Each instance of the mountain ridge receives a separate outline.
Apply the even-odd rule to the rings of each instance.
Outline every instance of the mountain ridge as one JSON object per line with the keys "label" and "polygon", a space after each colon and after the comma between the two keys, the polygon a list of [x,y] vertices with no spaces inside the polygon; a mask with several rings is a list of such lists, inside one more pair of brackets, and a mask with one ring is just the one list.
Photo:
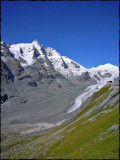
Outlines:
{"label": "mountain ridge", "polygon": [[[87,69],[82,66],[74,61],[64,56],[62,56],[54,49],[50,47],[45,47],[35,40],[31,43],[25,43],[6,45],[3,41],[1,44],[1,59],[2,77],[1,82],[2,90],[1,94],[2,112],[2,123],[5,124],[21,122],[22,123],[28,122],[33,123],[37,123],[40,121],[46,121],[51,123],[66,120],[75,112],[77,112],[77,108],[81,106],[77,103],[77,107],[72,110],[72,112],[67,112],[76,102],[77,97],[81,95],[83,96],[82,99],[86,99],[83,97],[89,93],[92,94],[107,83],[107,81],[118,81],[119,71],[117,67],[110,65],[105,65],[111,67],[101,69],[97,68]],[[68,113],[66,117],[63,113]],[[87,87],[91,89],[86,91]],[[49,113],[45,112],[49,109]],[[34,119],[34,115],[36,115]]]}
{"label": "mountain ridge", "polygon": [[[93,67],[89,69],[86,68],[65,56],[61,56],[54,48],[49,47],[45,47],[38,42],[38,40],[35,40],[31,43],[25,43],[13,44],[9,46],[9,49],[16,59],[18,59],[23,67],[28,65],[32,65],[35,61],[35,57],[36,59],[40,58],[45,60],[47,56],[50,62],[51,61],[54,68],[57,71],[67,78],[78,76],[85,72],[88,72],[91,78],[92,78],[97,81],[99,81],[98,79],[101,79],[101,77],[104,73],[104,77],[109,71],[110,73],[114,71],[117,76],[118,72],[118,67],[113,65],[109,63],[102,65],[97,66],[99,67]],[[113,78],[111,77],[112,82],[115,77],[115,75]],[[100,77],[96,80],[96,78],[95,77]],[[46,65],[47,67],[47,63],[43,63]],[[96,72],[101,72],[100,74]]]}

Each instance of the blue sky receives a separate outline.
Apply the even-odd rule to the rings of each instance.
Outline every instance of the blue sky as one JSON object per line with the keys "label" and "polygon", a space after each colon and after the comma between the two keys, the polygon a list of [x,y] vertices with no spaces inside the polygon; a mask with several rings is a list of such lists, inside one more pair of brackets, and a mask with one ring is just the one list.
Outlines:
{"label": "blue sky", "polygon": [[9,1],[5,2],[1,1],[1,36],[2,40],[8,44],[17,43],[27,43],[31,42],[35,39],[38,39],[39,42],[45,46],[53,47],[55,49],[62,55],[70,58],[87,68],[95,67],[102,64],[110,63],[114,65],[119,65],[119,29],[119,2],[115,1],[88,1],[90,2],[84,1],[59,1],[55,2],[55,1],[50,2],[50,1],[45,2],[43,1]]}

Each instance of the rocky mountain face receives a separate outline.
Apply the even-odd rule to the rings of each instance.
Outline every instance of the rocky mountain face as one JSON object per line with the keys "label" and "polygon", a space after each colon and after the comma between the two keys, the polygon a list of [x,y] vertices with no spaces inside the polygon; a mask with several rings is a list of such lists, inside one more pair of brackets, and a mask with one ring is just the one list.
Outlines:
{"label": "rocky mountain face", "polygon": [[37,122],[42,120],[46,120],[51,121],[55,115],[59,115],[66,110],[73,104],[75,97],[82,93],[87,86],[99,83],[110,81],[118,81],[118,67],[114,66],[110,64],[102,65],[95,68],[87,69],[74,61],[65,56],[61,56],[56,50],[50,47],[45,47],[36,40],[31,43],[27,43],[13,44],[8,45],[1,41],[1,92],[2,114],[2,123],[21,123],[31,121],[33,124],[33,119]]}
{"label": "rocky mountain face", "polygon": [[[1,63],[2,83],[2,90],[5,90],[6,87],[6,94],[8,94],[7,92],[7,88],[5,85],[9,84],[9,88],[12,82],[16,88],[17,89],[18,88],[18,84],[16,83],[20,83],[21,84],[21,88],[25,86],[24,85],[25,83],[26,87],[42,87],[42,86],[45,82],[44,88],[49,87],[54,83],[54,85],[58,86],[58,88],[61,88],[61,82],[64,81],[62,84],[64,87],[64,83],[65,83],[69,84],[68,80],[61,74],[55,70],[51,62],[51,61],[48,60],[47,56],[43,54],[42,49],[43,48],[39,45],[38,44],[38,42],[34,41],[32,45],[26,45],[24,46],[23,44],[18,47],[19,45],[16,47],[16,45],[6,45],[3,41],[1,44]],[[16,94],[20,94],[18,93],[13,93],[13,95]],[[34,47],[34,45],[38,45],[37,47]],[[39,50],[35,48],[39,47]],[[11,95],[12,93],[12,87],[11,89]],[[5,95],[2,95],[2,99],[4,96]],[[14,50],[12,49],[15,48]]]}

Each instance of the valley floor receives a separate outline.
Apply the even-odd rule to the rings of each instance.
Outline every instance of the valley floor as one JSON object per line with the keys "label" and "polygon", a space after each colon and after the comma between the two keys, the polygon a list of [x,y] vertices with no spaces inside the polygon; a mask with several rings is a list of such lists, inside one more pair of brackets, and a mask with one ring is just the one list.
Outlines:
{"label": "valley floor", "polygon": [[1,157],[3,159],[37,159],[35,158],[42,159],[79,159],[119,159],[119,87],[115,86],[105,86],[97,92],[92,96],[90,97],[82,104],[80,112],[76,113],[71,119],[58,126],[44,131],[39,135],[35,136],[23,134],[12,135],[8,135],[2,134],[2,138],[1,147],[2,148]]}

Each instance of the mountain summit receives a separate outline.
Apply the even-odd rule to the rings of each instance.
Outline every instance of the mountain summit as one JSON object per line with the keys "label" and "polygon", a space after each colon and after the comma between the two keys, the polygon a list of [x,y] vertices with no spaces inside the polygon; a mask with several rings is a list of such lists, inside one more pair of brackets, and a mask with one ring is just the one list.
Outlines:
{"label": "mountain summit", "polygon": [[[100,81],[103,77],[110,78],[110,76],[112,81],[117,75],[118,77],[118,67],[113,65],[109,63],[105,64],[106,65],[101,65],[95,68],[96,67],[90,68],[92,69],[87,69],[81,65],[72,60],[65,56],[61,56],[56,50],[50,47],[45,47],[38,42],[38,40],[35,40],[31,43],[24,43],[14,44],[10,45],[8,49],[14,56],[14,58],[18,59],[22,67],[26,67],[33,64],[37,61],[41,59],[41,60],[46,67],[49,66],[48,61],[52,63],[52,65],[56,71],[60,73],[67,78],[73,78],[77,77],[79,80],[81,75],[82,77],[86,72],[88,76],[96,81]],[[2,43],[2,50],[4,54],[3,48],[3,44],[5,43]],[[3,55],[2,58],[4,62],[4,55]]]}

